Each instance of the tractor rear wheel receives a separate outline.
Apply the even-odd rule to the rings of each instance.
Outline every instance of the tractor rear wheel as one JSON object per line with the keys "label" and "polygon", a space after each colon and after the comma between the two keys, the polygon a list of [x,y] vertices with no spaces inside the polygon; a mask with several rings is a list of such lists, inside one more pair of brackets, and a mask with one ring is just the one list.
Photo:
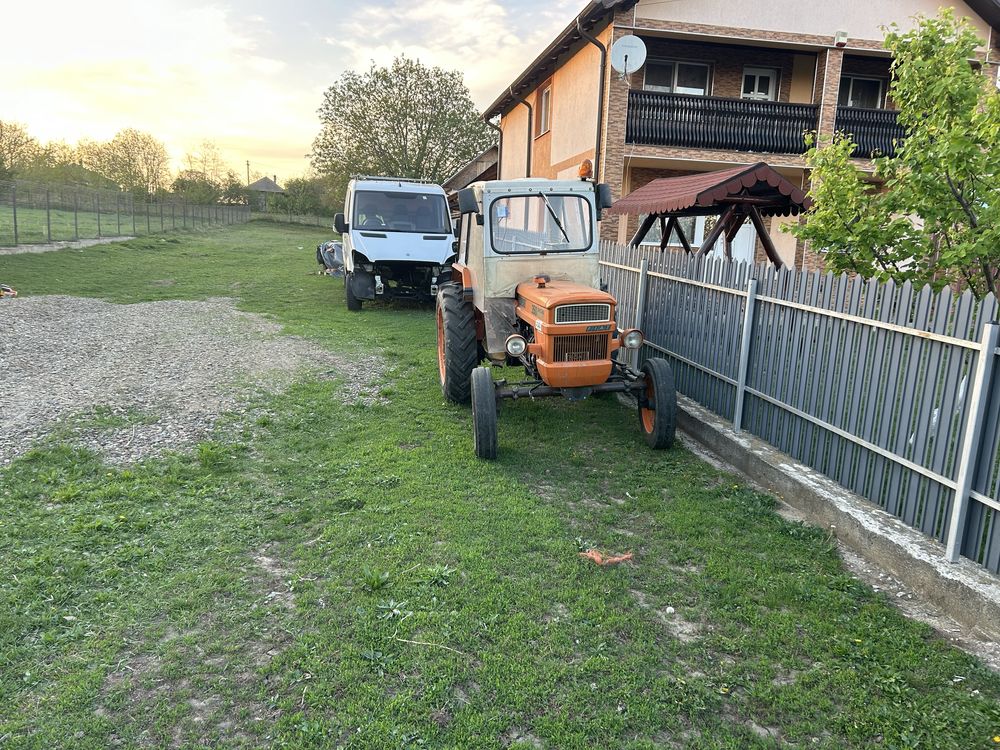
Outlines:
{"label": "tractor rear wheel", "polygon": [[495,386],[489,368],[485,367],[477,367],[471,372],[470,383],[474,433],[474,446],[477,457],[487,460],[497,459],[498,449],[498,412]]}
{"label": "tractor rear wheel", "polygon": [[439,373],[442,390],[446,399],[455,403],[469,403],[471,396],[470,376],[481,359],[477,340],[475,315],[472,304],[463,298],[462,288],[454,284],[447,284],[439,288],[436,307]]}
{"label": "tractor rear wheel", "polygon": [[669,448],[675,440],[677,405],[673,374],[668,361],[658,358],[647,359],[641,368],[645,377],[646,385],[645,390],[639,394],[638,412],[640,427],[649,446],[655,449]]}
{"label": "tractor rear wheel", "polygon": [[362,308],[362,301],[355,296],[351,287],[353,273],[345,273],[345,288],[346,306],[349,311],[360,311]]}

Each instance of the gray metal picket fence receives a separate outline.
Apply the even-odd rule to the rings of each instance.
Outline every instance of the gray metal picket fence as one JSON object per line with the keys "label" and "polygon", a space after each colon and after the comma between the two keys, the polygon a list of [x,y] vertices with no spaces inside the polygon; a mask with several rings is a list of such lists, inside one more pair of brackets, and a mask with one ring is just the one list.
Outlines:
{"label": "gray metal picket fence", "polygon": [[971,295],[840,276],[695,258],[676,253],[604,243],[601,250],[602,276],[618,299],[621,325],[640,327],[646,335],[645,355],[670,359],[679,391],[732,422],[736,430],[747,430],[946,545],[946,556],[954,562],[962,554],[998,574],[1000,569],[1000,327],[997,323],[999,304],[992,295],[978,301]]}
{"label": "gray metal picket fence", "polygon": [[241,205],[195,204],[169,196],[162,196],[148,202],[129,193],[58,184],[18,181],[0,181],[0,247],[57,242],[145,235],[178,229],[192,229],[224,224],[246,223],[250,218],[249,207]]}

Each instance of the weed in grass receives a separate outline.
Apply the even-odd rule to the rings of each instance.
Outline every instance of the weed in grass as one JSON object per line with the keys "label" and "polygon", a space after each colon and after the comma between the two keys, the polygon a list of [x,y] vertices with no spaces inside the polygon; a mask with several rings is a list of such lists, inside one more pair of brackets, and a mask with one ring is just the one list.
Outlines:
{"label": "weed in grass", "polygon": [[391,574],[387,571],[382,571],[371,568],[366,565],[362,567],[361,572],[362,585],[368,592],[375,592],[383,589],[389,586],[391,579]]}
{"label": "weed in grass", "polygon": [[425,580],[430,586],[443,587],[450,585],[451,577],[456,571],[452,566],[438,564],[428,567],[425,574]]}

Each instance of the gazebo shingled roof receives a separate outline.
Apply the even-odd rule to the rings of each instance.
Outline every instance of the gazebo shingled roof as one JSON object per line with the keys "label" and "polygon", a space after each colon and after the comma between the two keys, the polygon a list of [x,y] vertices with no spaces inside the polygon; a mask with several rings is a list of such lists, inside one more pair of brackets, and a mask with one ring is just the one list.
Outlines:
{"label": "gazebo shingled roof", "polygon": [[[742,166],[724,170],[674,177],[656,179],[619,200],[608,210],[609,214],[639,215],[644,214],[693,214],[718,213],[717,207],[731,201],[754,197],[758,210],[765,215],[795,215],[809,208],[812,202],[806,193],[764,162],[748,166]],[[769,203],[758,202],[766,199]]]}
{"label": "gazebo shingled roof", "polygon": [[665,249],[671,235],[675,230],[687,253],[693,251],[677,220],[681,217],[719,215],[719,219],[698,250],[699,255],[708,254],[719,238],[724,237],[726,258],[732,258],[731,243],[745,220],[749,219],[753,225],[768,257],[779,268],[782,263],[761,216],[793,216],[811,208],[812,201],[801,188],[797,187],[766,163],[761,162],[753,165],[682,176],[656,179],[617,201],[606,213],[614,215],[647,215],[629,244],[635,246],[641,243],[655,222],[659,219],[661,230],[661,250]]}

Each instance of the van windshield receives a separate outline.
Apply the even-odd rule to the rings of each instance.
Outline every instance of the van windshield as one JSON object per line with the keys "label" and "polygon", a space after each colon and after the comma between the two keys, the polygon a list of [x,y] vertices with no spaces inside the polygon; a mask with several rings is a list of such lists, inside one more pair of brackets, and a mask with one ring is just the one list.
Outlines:
{"label": "van windshield", "polygon": [[367,190],[355,192],[352,228],[385,232],[410,232],[432,234],[447,234],[451,232],[448,208],[444,196],[425,193],[405,193],[390,191],[377,191]]}
{"label": "van windshield", "polygon": [[530,253],[583,252],[589,250],[592,243],[593,223],[590,203],[580,195],[538,194],[505,197],[495,200],[490,207],[490,230],[494,252],[502,254]]}

